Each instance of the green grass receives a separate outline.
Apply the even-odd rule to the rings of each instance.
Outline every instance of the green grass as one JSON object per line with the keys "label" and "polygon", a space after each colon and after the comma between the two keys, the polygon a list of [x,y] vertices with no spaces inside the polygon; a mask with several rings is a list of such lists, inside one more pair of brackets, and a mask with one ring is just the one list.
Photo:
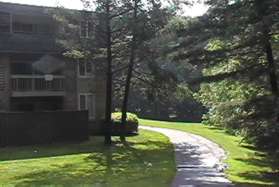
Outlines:
{"label": "green grass", "polygon": [[279,181],[278,160],[276,164],[275,161],[262,152],[255,150],[253,146],[245,144],[239,144],[241,137],[232,136],[224,132],[223,130],[216,128],[202,125],[198,123],[169,122],[157,121],[140,119],[140,125],[145,125],[159,127],[175,129],[184,131],[200,135],[206,138],[211,140],[219,145],[224,148],[228,154],[227,162],[230,168],[226,172],[229,179],[239,186],[279,186]]}
{"label": "green grass", "polygon": [[127,138],[128,144],[126,145],[117,142],[111,147],[107,147],[103,146],[103,138],[99,137],[92,137],[89,141],[81,143],[61,144],[38,146],[12,147],[0,149],[0,186],[94,186],[101,186],[118,187],[133,186],[137,187],[148,186],[161,187],[168,186],[175,174],[175,166],[173,148],[167,137],[157,133],[146,131],[140,131],[140,136]]}

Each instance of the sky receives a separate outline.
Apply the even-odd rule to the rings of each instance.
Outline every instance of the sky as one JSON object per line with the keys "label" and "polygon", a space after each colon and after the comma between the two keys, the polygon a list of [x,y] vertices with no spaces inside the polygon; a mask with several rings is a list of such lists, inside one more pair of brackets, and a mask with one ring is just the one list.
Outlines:
{"label": "sky", "polygon": [[[62,6],[66,8],[75,9],[82,9],[83,7],[83,6],[80,0],[0,0],[0,1],[5,2],[17,3],[24,4],[37,5],[54,7],[58,6]],[[188,16],[194,17],[199,16],[203,14],[207,11],[208,8],[205,5],[196,3],[198,4],[193,5],[195,6],[187,7],[185,5],[183,9],[184,11],[183,15]]]}

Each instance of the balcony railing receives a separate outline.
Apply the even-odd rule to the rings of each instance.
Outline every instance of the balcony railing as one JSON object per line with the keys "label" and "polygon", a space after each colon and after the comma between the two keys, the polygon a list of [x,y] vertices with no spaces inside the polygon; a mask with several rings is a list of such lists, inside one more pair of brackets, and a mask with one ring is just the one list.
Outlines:
{"label": "balcony railing", "polygon": [[53,79],[49,81],[45,80],[45,76],[35,75],[12,75],[11,78],[11,87],[12,91],[21,91],[19,92],[28,91],[64,91],[64,81],[65,77],[63,76],[53,76]]}

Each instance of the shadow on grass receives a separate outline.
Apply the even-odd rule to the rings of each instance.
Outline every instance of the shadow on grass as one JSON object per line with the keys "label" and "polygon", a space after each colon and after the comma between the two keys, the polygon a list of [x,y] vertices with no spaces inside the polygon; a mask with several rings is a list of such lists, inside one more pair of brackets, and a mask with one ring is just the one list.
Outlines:
{"label": "shadow on grass", "polygon": [[25,146],[0,148],[0,161],[4,161],[28,159],[32,159],[48,157],[61,156],[68,155],[85,153],[89,153],[98,149],[99,149],[103,142],[102,138],[98,137],[90,137],[90,141],[81,142],[69,143],[71,142],[65,143],[59,143],[44,145]]}
{"label": "shadow on grass", "polygon": [[[46,169],[42,168],[19,175],[14,178],[17,182],[16,185],[21,186],[39,186],[43,185],[58,186],[75,186],[79,185],[86,186],[168,186],[173,176],[175,165],[173,158],[172,145],[167,142],[149,140],[140,141],[136,142],[128,142],[127,146],[116,142],[112,147],[107,147],[100,145],[96,148],[96,143],[83,143],[79,149],[76,149],[76,144],[72,147],[75,151],[70,152],[71,154],[90,153],[81,157],[79,161],[71,160],[62,164],[57,164],[53,167]],[[46,155],[41,154],[40,157],[58,156],[54,153],[52,156],[49,151]],[[68,147],[64,152],[60,151],[60,155],[64,155],[69,154]],[[34,155],[25,155],[20,159],[27,158],[34,158]],[[93,144],[95,148],[92,148]]]}
{"label": "shadow on grass", "polygon": [[235,185],[242,187],[242,186],[246,187],[262,187],[271,186],[278,187],[279,185],[279,166],[277,158],[272,157],[262,154],[261,154],[254,158],[245,159],[241,158],[236,159],[234,160],[240,161],[246,164],[260,168],[261,167],[272,167],[272,171],[258,171],[246,173],[239,173],[238,175],[243,178],[247,180],[256,181],[260,181],[265,183],[269,183],[270,185],[263,184],[263,185],[260,184],[238,183]]}

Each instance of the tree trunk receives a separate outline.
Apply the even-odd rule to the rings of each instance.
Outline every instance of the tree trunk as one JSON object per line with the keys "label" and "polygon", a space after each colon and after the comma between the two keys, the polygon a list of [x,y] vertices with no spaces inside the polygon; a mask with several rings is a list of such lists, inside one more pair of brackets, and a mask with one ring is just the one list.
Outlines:
{"label": "tree trunk", "polygon": [[270,80],[271,90],[274,96],[277,97],[278,97],[278,84],[276,72],[276,65],[274,61],[273,53],[270,41],[268,40],[266,41],[265,42],[265,51],[268,64],[269,76]]}
{"label": "tree trunk", "polygon": [[278,123],[279,121],[279,112],[278,87],[278,78],[276,72],[276,65],[274,59],[272,47],[270,40],[270,29],[268,25],[264,22],[267,20],[263,20],[263,36],[264,50],[266,54],[266,59],[267,59],[269,75],[271,89],[272,95],[273,93],[275,107],[276,119],[276,123]]}
{"label": "tree trunk", "polygon": [[112,141],[111,140],[111,128],[112,122],[111,118],[112,108],[111,110],[112,102],[112,51],[111,32],[110,13],[110,2],[111,1],[107,0],[106,9],[106,27],[107,43],[106,41],[107,49],[107,59],[106,86],[106,100],[105,119],[105,144],[107,145],[111,145]]}
{"label": "tree trunk", "polygon": [[276,65],[274,61],[273,53],[272,48],[270,41],[271,40],[267,40],[265,43],[265,51],[268,64],[269,75],[271,90],[272,93],[274,98],[275,109],[276,119],[276,123],[278,123],[279,121],[279,108],[278,91],[278,80],[276,72]]}
{"label": "tree trunk", "polygon": [[122,130],[120,138],[121,141],[124,142],[126,141],[125,136],[125,131],[127,123],[127,115],[128,101],[130,90],[130,85],[133,72],[134,63],[135,61],[135,51],[137,46],[136,39],[137,39],[136,32],[137,16],[138,4],[138,0],[134,0],[134,4],[133,21],[132,35],[131,48],[129,64],[127,72],[125,88],[124,92],[124,96],[121,110],[122,114],[121,118]]}
{"label": "tree trunk", "polygon": [[265,52],[268,65],[269,77],[270,81],[271,91],[275,99],[277,100],[278,94],[278,82],[276,72],[276,65],[274,61],[273,53],[271,44],[270,31],[270,18],[266,17],[268,13],[268,6],[269,6],[265,1],[261,0],[255,0],[254,2],[255,10],[257,14],[257,18],[260,23],[261,21],[262,27],[262,31],[261,29],[262,37],[262,43],[263,51]]}

